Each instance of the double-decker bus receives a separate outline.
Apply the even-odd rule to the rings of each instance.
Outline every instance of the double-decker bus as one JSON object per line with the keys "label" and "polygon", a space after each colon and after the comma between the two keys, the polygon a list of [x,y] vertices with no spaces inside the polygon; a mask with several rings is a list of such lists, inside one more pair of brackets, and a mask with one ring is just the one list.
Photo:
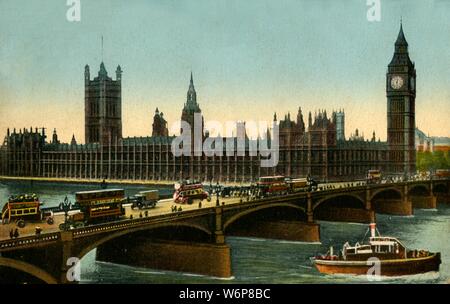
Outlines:
{"label": "double-decker bus", "polygon": [[381,182],[381,171],[379,170],[369,170],[367,176],[367,184],[376,184]]}
{"label": "double-decker bus", "polygon": [[446,178],[450,177],[450,170],[448,169],[437,169],[435,173],[435,176],[439,178]]}
{"label": "double-decker bus", "polygon": [[309,188],[309,182],[307,178],[301,178],[291,179],[289,178],[285,180],[287,184],[290,192],[307,191]]}
{"label": "double-decker bus", "polygon": [[313,191],[317,189],[318,184],[311,177],[303,178],[293,178],[281,176],[267,176],[263,177],[260,177],[257,183],[257,187],[263,196],[284,194],[288,193],[292,193],[302,191]]}
{"label": "double-decker bus", "polygon": [[257,181],[257,186],[264,196],[265,195],[271,195],[277,193],[288,192],[289,188],[288,184],[285,180],[285,176],[267,176],[263,177],[260,177],[258,183]]}
{"label": "double-decker bus", "polygon": [[54,221],[52,216],[45,216],[43,212],[40,207],[42,203],[40,202],[38,197],[34,194],[30,195],[26,194],[21,194],[23,195],[12,196],[9,198],[7,203],[3,206],[2,213],[2,223],[10,223],[15,222],[19,227],[24,228],[26,221],[41,221],[46,218],[47,223],[51,225]]}
{"label": "double-decker bus", "polygon": [[186,181],[179,183],[175,184],[175,191],[173,197],[175,203],[188,204],[193,204],[194,200],[198,200],[202,201],[202,200],[206,199],[210,202],[210,197],[208,192],[204,190],[203,186],[201,183]]}
{"label": "double-decker bus", "polygon": [[71,219],[77,226],[101,221],[117,219],[125,214],[124,208],[122,207],[122,203],[125,199],[125,193],[123,189],[107,189],[103,190],[84,191],[75,193],[76,202],[79,207],[82,214],[74,214]]}

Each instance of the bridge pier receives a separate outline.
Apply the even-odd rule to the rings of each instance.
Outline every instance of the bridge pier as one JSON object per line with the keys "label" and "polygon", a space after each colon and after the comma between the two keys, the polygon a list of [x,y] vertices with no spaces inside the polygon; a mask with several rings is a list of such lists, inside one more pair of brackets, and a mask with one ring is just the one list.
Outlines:
{"label": "bridge pier", "polygon": [[450,193],[436,193],[436,198],[437,204],[450,204]]}
{"label": "bridge pier", "polygon": [[148,268],[155,269],[189,273],[193,273],[216,277],[227,278],[232,276],[231,263],[231,252],[230,247],[226,244],[204,243],[199,243],[169,240],[150,239],[144,237],[140,237],[135,240],[132,245],[128,240],[123,240],[105,243],[97,248],[97,260]]}
{"label": "bridge pier", "polygon": [[225,237],[223,231],[223,225],[222,221],[223,209],[222,207],[216,207],[215,210],[215,223],[214,240],[216,244],[224,244],[225,242]]}
{"label": "bridge pier", "polygon": [[433,195],[429,195],[431,196],[411,196],[411,200],[413,208],[426,209],[436,209],[437,207],[437,197]]}
{"label": "bridge pier", "polygon": [[372,203],[371,199],[370,190],[367,186],[365,192],[365,210],[370,211],[371,211],[370,216],[370,223],[375,223],[376,221],[376,214],[372,207]]}
{"label": "bridge pier", "polygon": [[382,199],[378,199],[374,204],[374,209],[376,213],[396,215],[402,216],[406,216],[413,215],[413,208],[411,200],[407,199],[388,199],[384,198]]}
{"label": "bridge pier", "polygon": [[72,246],[73,236],[72,232],[68,231],[61,231],[61,237],[62,245],[61,243],[62,251],[61,249],[62,256],[62,260],[60,261],[61,265],[61,269],[58,283],[63,284],[76,284],[79,278],[75,277],[80,274],[75,272],[81,270],[75,268],[80,266],[79,265],[75,265],[76,261],[68,260],[73,257],[72,252]]}

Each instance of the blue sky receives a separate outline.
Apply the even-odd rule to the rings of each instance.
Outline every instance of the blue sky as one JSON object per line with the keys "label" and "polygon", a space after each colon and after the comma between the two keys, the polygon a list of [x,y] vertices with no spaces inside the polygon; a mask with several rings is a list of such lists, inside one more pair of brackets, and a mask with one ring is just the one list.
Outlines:
{"label": "blue sky", "polygon": [[365,0],[246,0],[210,1],[141,0],[123,1],[81,0],[81,22],[66,21],[66,0],[0,0],[0,136],[6,132],[6,127],[45,126],[50,129],[57,128],[63,141],[69,141],[73,132],[79,142],[84,140],[84,64],[90,64],[92,76],[97,73],[101,58],[101,35],[105,38],[103,59],[110,75],[114,75],[115,67],[120,64],[123,70],[123,136],[145,136],[150,134],[153,112],[156,107],[163,111],[170,124],[179,119],[189,83],[189,74],[192,69],[199,102],[206,120],[271,120],[275,110],[280,118],[289,111],[293,117],[300,105],[305,113],[322,108],[330,112],[334,109],[346,108],[346,135],[358,127],[368,138],[374,129],[379,137],[386,139],[386,116],[385,73],[392,56],[401,16],[412,59],[416,63],[417,77],[416,123],[423,131],[432,135],[450,136],[450,85],[450,0],[381,0],[381,22],[369,22],[366,17],[368,7]]}

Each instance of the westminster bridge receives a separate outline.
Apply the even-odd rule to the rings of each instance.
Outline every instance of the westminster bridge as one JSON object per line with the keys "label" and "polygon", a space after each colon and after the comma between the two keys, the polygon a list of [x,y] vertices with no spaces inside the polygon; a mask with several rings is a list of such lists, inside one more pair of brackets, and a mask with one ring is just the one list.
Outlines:
{"label": "westminster bridge", "polygon": [[232,271],[230,247],[225,241],[226,235],[255,237],[295,241],[320,242],[320,228],[318,220],[366,223],[374,221],[377,213],[411,216],[414,208],[437,208],[437,203],[450,203],[450,179],[440,179],[369,185],[359,183],[354,186],[349,184],[318,191],[296,193],[257,199],[245,197],[220,198],[220,201],[213,200],[202,205],[183,205],[183,211],[171,212],[169,200],[158,205],[157,210],[150,210],[149,214],[130,217],[113,222],[71,229],[67,231],[44,231],[39,235],[24,235],[18,238],[0,240],[0,270],[3,274],[3,279],[8,281],[7,275],[12,273],[12,277],[23,276],[39,282],[52,283],[77,283],[73,279],[73,274],[80,260],[89,252],[96,248],[96,259],[104,261],[161,269],[202,274],[219,277],[232,277]]}

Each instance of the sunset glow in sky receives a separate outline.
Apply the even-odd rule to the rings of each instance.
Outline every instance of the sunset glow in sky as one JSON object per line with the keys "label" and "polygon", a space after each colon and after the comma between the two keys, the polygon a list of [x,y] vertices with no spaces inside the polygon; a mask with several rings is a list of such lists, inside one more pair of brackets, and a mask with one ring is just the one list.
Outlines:
{"label": "sunset glow in sky", "polygon": [[307,111],[346,109],[346,136],[357,128],[369,138],[374,131],[384,141],[386,137],[386,113],[385,72],[392,57],[401,16],[411,58],[416,63],[417,77],[416,124],[421,130],[434,136],[450,136],[450,0],[382,0],[381,22],[369,22],[366,17],[368,7],[365,0],[244,0],[195,0],[145,0],[125,1],[81,0],[81,22],[68,22],[66,18],[66,0],[0,0],[0,136],[5,136],[6,128],[47,127],[49,133],[56,127],[62,142],[69,142],[73,132],[78,142],[84,142],[84,64],[90,64],[92,78],[97,74],[101,60],[101,35],[104,37],[104,61],[109,74],[115,79],[115,69],[119,63],[123,70],[122,90],[123,136],[150,136],[153,112],[157,106],[163,112],[170,125],[180,119],[192,69],[199,103],[206,120],[255,120],[272,120],[275,110],[281,118],[289,111],[294,118],[300,105],[307,121]]}

